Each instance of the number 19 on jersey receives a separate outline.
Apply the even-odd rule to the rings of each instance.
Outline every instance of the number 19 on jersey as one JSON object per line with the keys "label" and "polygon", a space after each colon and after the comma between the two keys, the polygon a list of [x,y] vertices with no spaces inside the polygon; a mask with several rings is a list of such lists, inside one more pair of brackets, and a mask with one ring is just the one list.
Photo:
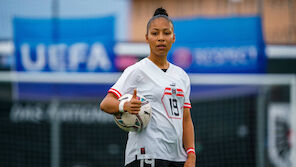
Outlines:
{"label": "number 19 on jersey", "polygon": [[165,90],[161,100],[168,117],[170,118],[177,119],[181,119],[182,117],[182,113],[181,113],[183,109],[184,99],[184,95],[182,89],[170,88],[165,88]]}

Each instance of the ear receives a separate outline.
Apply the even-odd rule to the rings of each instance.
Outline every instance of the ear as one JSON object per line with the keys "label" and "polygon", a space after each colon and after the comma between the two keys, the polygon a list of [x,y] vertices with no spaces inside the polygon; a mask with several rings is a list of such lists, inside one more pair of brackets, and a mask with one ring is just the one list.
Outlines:
{"label": "ear", "polygon": [[149,43],[148,38],[148,34],[145,34],[146,43]]}
{"label": "ear", "polygon": [[175,43],[175,34],[173,34],[173,43]]}

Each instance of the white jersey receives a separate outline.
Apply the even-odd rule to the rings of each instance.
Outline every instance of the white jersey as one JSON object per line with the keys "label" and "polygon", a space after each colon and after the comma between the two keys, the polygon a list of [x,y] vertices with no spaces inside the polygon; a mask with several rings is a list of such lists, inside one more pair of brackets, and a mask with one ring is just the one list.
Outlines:
{"label": "white jersey", "polygon": [[186,161],[187,155],[183,147],[183,143],[182,139],[183,133],[183,108],[191,108],[189,97],[190,91],[190,81],[188,75],[180,68],[170,63],[169,67],[166,72],[163,71],[147,58],[144,59],[131,66],[126,69],[118,80],[108,92],[115,94],[118,98],[124,94],[133,94],[133,90],[136,88],[138,93],[147,98],[151,105],[152,109],[152,117],[147,127],[140,132],[129,132],[125,155],[125,165],[128,164],[136,159],[148,159],[152,158],[173,161]]}

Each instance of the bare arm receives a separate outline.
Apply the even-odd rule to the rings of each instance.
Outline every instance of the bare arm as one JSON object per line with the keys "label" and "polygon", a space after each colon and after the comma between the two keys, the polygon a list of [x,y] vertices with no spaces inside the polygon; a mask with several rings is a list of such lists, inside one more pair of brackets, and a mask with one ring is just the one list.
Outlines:
{"label": "bare arm", "polygon": [[[190,113],[190,109],[188,108],[184,108],[183,123],[183,143],[185,147],[186,151],[189,148],[195,148],[194,135],[194,128],[191,117]],[[187,161],[185,163],[184,167],[195,167],[196,155],[193,153],[189,153],[187,156]]]}
{"label": "bare arm", "polygon": [[120,103],[117,98],[113,93],[108,93],[105,98],[104,98],[100,104],[100,106],[101,110],[105,112],[110,114],[114,114],[119,112],[119,103]]}
{"label": "bare arm", "polygon": [[[100,106],[101,110],[105,112],[110,114],[114,114],[119,112],[119,103],[120,103],[117,98],[113,93],[108,93],[105,98],[104,98],[100,104]],[[137,92],[138,91],[134,90],[134,93],[132,98],[131,101],[124,103],[123,110],[132,114],[137,114],[140,110],[141,105],[141,101],[139,100],[137,100]]]}

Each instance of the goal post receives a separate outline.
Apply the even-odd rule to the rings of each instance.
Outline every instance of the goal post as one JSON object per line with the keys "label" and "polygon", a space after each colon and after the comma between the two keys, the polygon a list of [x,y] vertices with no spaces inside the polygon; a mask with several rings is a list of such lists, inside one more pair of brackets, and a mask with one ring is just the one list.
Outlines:
{"label": "goal post", "polygon": [[296,77],[294,76],[291,80],[291,89],[290,93],[291,99],[291,119],[290,121],[292,125],[292,143],[292,149],[291,153],[290,160],[292,164],[292,167],[295,167],[296,165]]}

